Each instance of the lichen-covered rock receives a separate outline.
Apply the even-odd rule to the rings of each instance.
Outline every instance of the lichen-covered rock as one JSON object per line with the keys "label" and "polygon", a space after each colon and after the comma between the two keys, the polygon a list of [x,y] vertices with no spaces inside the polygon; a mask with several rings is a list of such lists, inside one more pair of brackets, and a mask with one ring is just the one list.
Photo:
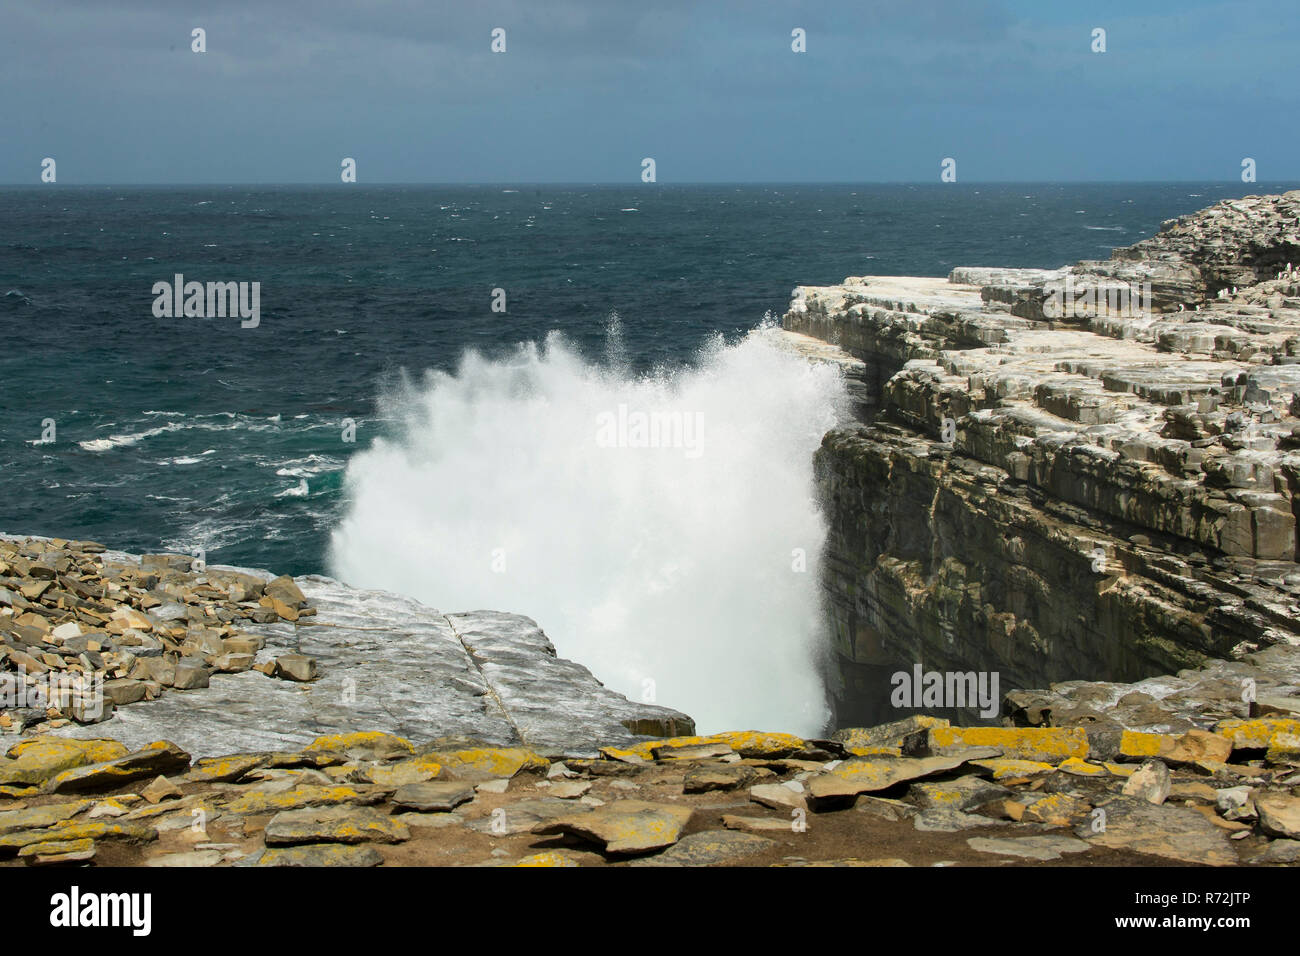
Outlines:
{"label": "lichen-covered rock", "polygon": [[1002,758],[1055,763],[1070,757],[1083,758],[1089,754],[1088,735],[1080,728],[1068,729],[1062,728],[939,727],[928,730],[926,745],[929,753],[940,756],[952,753],[960,753],[976,747],[991,748]]}
{"label": "lichen-covered rock", "polygon": [[932,728],[950,726],[947,719],[922,715],[914,715],[900,720],[868,728],[842,728],[835,731],[831,739],[844,747],[849,754],[857,756],[881,755],[883,751],[900,748],[908,737]]}
{"label": "lichen-covered rock", "polygon": [[286,847],[274,847],[268,848],[249,860],[247,865],[262,867],[370,867],[382,865],[384,861],[382,854],[372,846],[363,846],[336,844],[321,844]]}
{"label": "lichen-covered rock", "polygon": [[94,804],[92,800],[82,800],[72,802],[48,804],[30,808],[7,810],[0,813],[0,834],[24,830],[45,828],[78,815]]}
{"label": "lichen-covered rock", "polygon": [[345,785],[327,786],[304,784],[277,792],[251,791],[239,794],[224,804],[225,811],[233,814],[252,815],[311,807],[344,804],[371,805],[383,801],[384,791]]}
{"label": "lichen-covered rock", "polygon": [[44,788],[53,793],[75,793],[108,790],[142,779],[185,772],[190,766],[190,755],[169,741],[155,741],[141,750],[103,761],[62,771],[50,778]]}
{"label": "lichen-covered rock", "polygon": [[992,748],[963,748],[952,753],[921,758],[855,758],[841,762],[832,768],[809,779],[808,789],[811,796],[819,800],[857,795],[885,790],[896,784],[955,769],[968,761],[984,759],[997,755],[998,751]]}
{"label": "lichen-covered rock", "polygon": [[731,830],[705,831],[686,836],[661,853],[635,861],[635,866],[707,866],[733,862],[769,850],[778,845],[773,840],[753,834]]}
{"label": "lichen-covered rock", "polygon": [[10,747],[6,755],[7,759],[0,762],[0,783],[11,784],[40,785],[65,770],[125,756],[128,749],[116,741],[98,739],[76,740],[47,736],[40,736],[26,739]]}
{"label": "lichen-covered rock", "polygon": [[372,731],[322,736],[317,738],[303,749],[304,753],[325,752],[333,752],[344,753],[350,756],[374,760],[381,760],[399,756],[412,756],[416,750],[410,741],[392,734]]}
{"label": "lichen-covered rock", "polygon": [[487,780],[493,778],[509,778],[526,771],[545,772],[549,766],[549,761],[537,754],[523,748],[471,748],[466,750],[443,751],[432,751],[424,756],[446,768],[459,779]]}
{"label": "lichen-covered rock", "polygon": [[586,813],[561,817],[539,824],[532,829],[533,833],[541,835],[565,833],[598,843],[609,853],[616,854],[645,852],[669,846],[676,842],[692,815],[692,808],[668,804],[629,800],[614,802]]}
{"label": "lichen-covered rock", "polygon": [[87,863],[95,857],[96,849],[93,840],[86,838],[70,840],[55,840],[25,845],[18,852],[18,857],[31,865],[63,865]]}
{"label": "lichen-covered rock", "polygon": [[411,835],[407,826],[392,816],[368,808],[348,806],[333,806],[324,808],[283,811],[272,817],[265,827],[264,839],[267,846],[327,843],[341,843],[350,844],[370,842],[395,843],[409,840]]}
{"label": "lichen-covered rock", "polygon": [[1272,745],[1277,734],[1300,735],[1300,719],[1283,717],[1262,717],[1250,719],[1229,719],[1220,721],[1215,727],[1215,732],[1231,741],[1233,750],[1265,750]]}

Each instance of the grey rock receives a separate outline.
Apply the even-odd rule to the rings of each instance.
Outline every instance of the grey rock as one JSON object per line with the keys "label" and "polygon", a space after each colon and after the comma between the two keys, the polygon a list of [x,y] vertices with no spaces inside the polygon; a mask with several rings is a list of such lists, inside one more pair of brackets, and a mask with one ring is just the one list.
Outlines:
{"label": "grey rock", "polygon": [[967,840],[968,845],[975,851],[1045,861],[1060,859],[1062,854],[1086,852],[1092,847],[1086,842],[1069,836],[1042,835],[1028,837],[1006,838],[988,838],[974,837]]}
{"label": "grey rock", "polygon": [[1300,840],[1292,839],[1275,839],[1260,853],[1252,858],[1252,862],[1263,864],[1293,864],[1300,863]]}
{"label": "grey rock", "polygon": [[[689,735],[694,729],[689,717],[668,708],[631,701],[601,685],[585,667],[558,657],[553,646],[533,621],[518,615],[488,612],[448,615],[393,593],[356,589],[327,578],[312,576],[295,579],[311,606],[317,608],[316,626],[296,627],[275,617],[270,623],[240,626],[265,642],[260,660],[302,653],[320,662],[320,678],[310,683],[270,680],[256,671],[212,675],[209,687],[123,708],[94,728],[65,727],[53,732],[69,736],[109,736],[135,748],[157,739],[159,727],[185,748],[206,754],[297,750],[321,734],[363,728],[394,733],[419,742],[455,734],[474,738],[482,744],[523,746],[545,754],[593,755],[597,746],[629,744],[642,739],[628,729],[629,724]],[[131,676],[171,685],[171,662],[165,658],[141,657]]]}
{"label": "grey rock", "polygon": [[589,808],[572,801],[548,798],[521,800],[500,808],[495,808],[491,814],[466,824],[470,829],[483,833],[500,836],[531,832],[538,826],[560,818],[568,819],[578,814],[591,812]]}
{"label": "grey rock", "polygon": [[398,788],[391,799],[395,807],[422,812],[445,812],[450,811],[474,798],[475,790],[473,784],[454,781],[429,781],[405,784]]}
{"label": "grey rock", "polygon": [[683,837],[676,843],[661,853],[634,861],[633,866],[710,866],[737,861],[780,845],[776,841],[750,833],[737,830],[704,831]]}
{"label": "grey rock", "polygon": [[919,831],[928,832],[958,832],[967,829],[1000,825],[1004,822],[980,815],[967,813],[949,808],[935,807],[920,812],[912,818],[914,828]]}
{"label": "grey rock", "polygon": [[1195,810],[1166,804],[1158,806],[1140,798],[1120,796],[1101,807],[1104,812],[1104,825],[1099,832],[1093,830],[1097,823],[1092,819],[1075,827],[1075,835],[1093,844],[1148,854],[1187,863],[1214,865],[1234,865],[1240,861],[1226,832]]}

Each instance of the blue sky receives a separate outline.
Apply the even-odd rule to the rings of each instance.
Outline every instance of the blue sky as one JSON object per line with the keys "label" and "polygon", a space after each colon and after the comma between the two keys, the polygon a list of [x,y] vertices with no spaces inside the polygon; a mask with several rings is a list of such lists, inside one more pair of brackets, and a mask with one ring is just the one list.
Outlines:
{"label": "blue sky", "polygon": [[[1259,183],[1300,179],[1300,126],[1295,121],[1300,72],[1294,2],[1063,2],[1059,0],[930,0],[838,2],[623,0],[209,0],[0,0],[0,183],[38,183],[42,158],[56,158],[59,183],[338,183],[341,158],[356,158],[359,182],[639,182],[643,157],[655,158],[658,182],[937,182],[942,158],[956,158],[959,181],[1238,181],[1243,157],[1257,160]],[[190,52],[192,28],[207,30],[207,53]],[[791,29],[807,31],[807,53],[791,52]],[[489,50],[494,27],[506,29],[506,53]],[[1095,27],[1106,29],[1107,52],[1090,51]]]}

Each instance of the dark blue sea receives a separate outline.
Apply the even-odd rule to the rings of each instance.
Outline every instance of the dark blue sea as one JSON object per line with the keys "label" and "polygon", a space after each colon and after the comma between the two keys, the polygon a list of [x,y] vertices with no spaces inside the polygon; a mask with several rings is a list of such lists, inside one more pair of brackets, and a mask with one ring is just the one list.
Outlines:
{"label": "dark blue sea", "polygon": [[[1167,185],[915,185],[625,186],[7,187],[0,193],[0,531],[92,539],[129,551],[205,548],[208,561],[301,573],[325,571],[329,534],[342,514],[346,460],[387,432],[378,396],[405,378],[455,369],[468,349],[498,358],[555,330],[592,363],[605,362],[611,322],[621,330],[622,361],[641,373],[694,363],[701,347],[719,334],[731,342],[785,307],[796,284],[829,284],[859,274],[945,275],[956,265],[1051,267],[1108,253],[1154,233],[1163,221],[1244,192],[1279,192],[1293,185],[1183,184]],[[244,329],[237,318],[155,318],[153,285],[180,273],[189,281],[260,282],[260,325]],[[356,443],[340,440],[346,418],[356,422]],[[505,313],[491,310],[497,288],[505,290]]]}

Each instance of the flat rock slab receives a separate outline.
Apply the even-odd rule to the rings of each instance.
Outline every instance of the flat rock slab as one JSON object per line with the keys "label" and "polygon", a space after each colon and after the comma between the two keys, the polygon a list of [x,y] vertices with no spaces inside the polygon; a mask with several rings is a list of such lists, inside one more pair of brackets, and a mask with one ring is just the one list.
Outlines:
{"label": "flat rock slab", "polygon": [[356,844],[361,843],[397,843],[410,839],[410,830],[405,824],[391,816],[369,808],[344,806],[287,811],[276,814],[265,826],[264,841],[267,846],[279,846],[324,843]]}
{"label": "flat rock slab", "polygon": [[68,793],[91,792],[114,789],[128,783],[161,775],[183,773],[189,769],[191,756],[179,747],[167,741],[155,741],[142,749],[117,758],[65,770],[53,776],[45,785],[45,789],[54,793]]}
{"label": "flat rock slab", "polygon": [[456,813],[436,813],[404,812],[394,814],[395,819],[400,820],[410,828],[420,828],[437,829],[461,826],[465,824],[464,818]]}
{"label": "flat rock slab", "polygon": [[[240,629],[265,643],[257,655],[259,663],[299,653],[317,661],[319,678],[308,683],[269,678],[256,670],[211,674],[208,687],[120,707],[108,720],[89,726],[71,725],[56,732],[65,738],[110,737],[138,749],[156,738],[160,726],[184,749],[202,754],[296,751],[320,734],[364,726],[421,741],[452,735],[551,752],[594,753],[597,745],[638,742],[629,724],[650,735],[693,733],[693,721],[676,710],[630,700],[602,685],[584,666],[561,658],[534,620],[519,615],[485,611],[450,615],[391,592],[357,589],[323,576],[304,576],[294,582],[318,613],[295,623],[248,624]],[[270,581],[271,575],[256,570],[208,568],[211,574],[239,572]],[[114,552],[110,557],[130,562],[134,556]]]}
{"label": "flat rock slab", "polygon": [[1085,841],[1065,836],[1043,835],[1037,836],[1010,838],[994,838],[972,837],[967,840],[968,845],[973,849],[980,852],[1045,861],[1060,859],[1062,854],[1085,852],[1092,848]]}
{"label": "flat rock slab", "polygon": [[89,862],[94,858],[96,850],[93,840],[86,838],[74,840],[45,842],[26,845],[19,852],[19,856],[26,864],[39,866],[79,864]]}
{"label": "flat rock slab", "polygon": [[723,826],[728,829],[749,832],[793,832],[793,819],[788,820],[777,817],[756,817],[740,815],[727,814],[722,817]]}
{"label": "flat rock slab", "polygon": [[202,868],[214,866],[221,862],[223,858],[222,852],[217,850],[198,850],[187,852],[160,855],[146,860],[145,865],[149,867],[161,867]]}
{"label": "flat rock slab", "polygon": [[467,826],[475,831],[500,836],[531,832],[536,832],[535,827],[558,818],[566,818],[589,812],[583,805],[575,805],[572,801],[546,797],[538,799],[522,800],[493,810],[488,816],[470,822]]}
{"label": "flat rock slab", "polygon": [[11,855],[30,845],[48,842],[70,842],[84,840],[100,842],[108,840],[136,844],[146,843],[158,839],[158,832],[154,827],[131,823],[101,822],[83,822],[68,820],[45,829],[14,832],[0,837],[0,857]]}
{"label": "flat rock slab", "polygon": [[391,799],[394,805],[402,809],[424,812],[447,812],[473,799],[475,795],[475,790],[472,784],[458,781],[406,783],[398,788]]}
{"label": "flat rock slab", "polygon": [[546,790],[547,795],[560,799],[576,799],[585,795],[592,788],[592,781],[574,781],[562,780],[554,783]]}
{"label": "flat rock slab", "polygon": [[91,799],[66,803],[51,804],[25,809],[0,812],[0,835],[17,831],[44,828],[74,817],[93,805]]}
{"label": "flat rock slab", "polygon": [[0,759],[0,785],[19,785],[38,786],[64,770],[109,760],[124,756],[129,752],[127,747],[115,741],[92,738],[81,740],[70,740],[50,735],[44,735],[23,740],[9,748],[4,759]]}
{"label": "flat rock slab", "polygon": [[990,756],[1056,764],[1069,757],[1085,758],[1089,753],[1089,745],[1085,731],[1081,728],[934,727],[927,731],[927,748],[932,755],[959,754],[972,748],[985,747],[994,749]]}
{"label": "flat rock slab", "polygon": [[601,844],[607,853],[628,853],[645,852],[670,846],[677,841],[692,815],[691,807],[630,800],[617,801],[585,813],[561,817],[534,827],[532,832],[541,835],[565,833]]}
{"label": "flat rock slab", "polygon": [[694,745],[651,747],[651,752],[656,760],[703,760],[730,755],[736,753],[729,744],[720,742]]}
{"label": "flat rock slab", "polygon": [[1184,862],[1219,866],[1239,864],[1240,860],[1225,831],[1216,826],[1195,810],[1171,805],[1157,806],[1139,798],[1121,797],[1104,804],[1104,828],[1099,832],[1091,831],[1097,821],[1090,820],[1075,827],[1075,834],[1093,844],[1129,850]]}
{"label": "flat rock slab", "polygon": [[385,791],[348,785],[329,786],[305,784],[274,792],[262,791],[251,791],[239,794],[222,808],[228,813],[252,815],[298,809],[309,807],[343,804],[370,805],[381,802],[387,795]]}
{"label": "flat rock slab", "polygon": [[233,754],[227,756],[211,758],[201,758],[194,763],[186,778],[191,781],[216,783],[237,781],[268,762],[268,756],[260,754]]}
{"label": "flat rock slab", "polygon": [[500,778],[509,779],[522,772],[529,771],[549,771],[549,760],[526,748],[514,747],[472,747],[460,749],[430,749],[421,756],[436,762],[460,780],[485,781]]}
{"label": "flat rock slab", "polygon": [[809,793],[815,799],[846,797],[884,790],[899,783],[954,769],[969,761],[996,756],[1001,752],[991,748],[964,748],[947,755],[916,758],[896,757],[869,757],[846,760],[827,772],[810,778],[808,782]]}
{"label": "flat rock slab", "polygon": [[787,808],[792,809],[807,809],[807,800],[802,784],[796,788],[783,784],[761,784],[750,788],[749,795],[751,800],[764,806],[775,809]]}
{"label": "flat rock slab", "polygon": [[749,833],[724,830],[720,831],[707,831],[688,835],[663,852],[652,857],[635,861],[633,866],[710,866],[729,862],[767,850],[778,845],[772,840]]}
{"label": "flat rock slab", "polygon": [[688,771],[685,776],[683,787],[685,793],[699,793],[713,791],[724,791],[738,789],[747,785],[755,779],[757,773],[753,767],[742,765],[714,765],[712,766],[697,766]]}
{"label": "flat rock slab", "polygon": [[269,848],[237,864],[262,867],[369,867],[382,865],[384,861],[381,853],[372,846],[358,846],[335,844]]}
{"label": "flat rock slab", "polygon": [[958,832],[973,828],[999,825],[1005,822],[980,815],[967,813],[949,808],[931,808],[920,812],[912,818],[914,829],[925,832]]}

